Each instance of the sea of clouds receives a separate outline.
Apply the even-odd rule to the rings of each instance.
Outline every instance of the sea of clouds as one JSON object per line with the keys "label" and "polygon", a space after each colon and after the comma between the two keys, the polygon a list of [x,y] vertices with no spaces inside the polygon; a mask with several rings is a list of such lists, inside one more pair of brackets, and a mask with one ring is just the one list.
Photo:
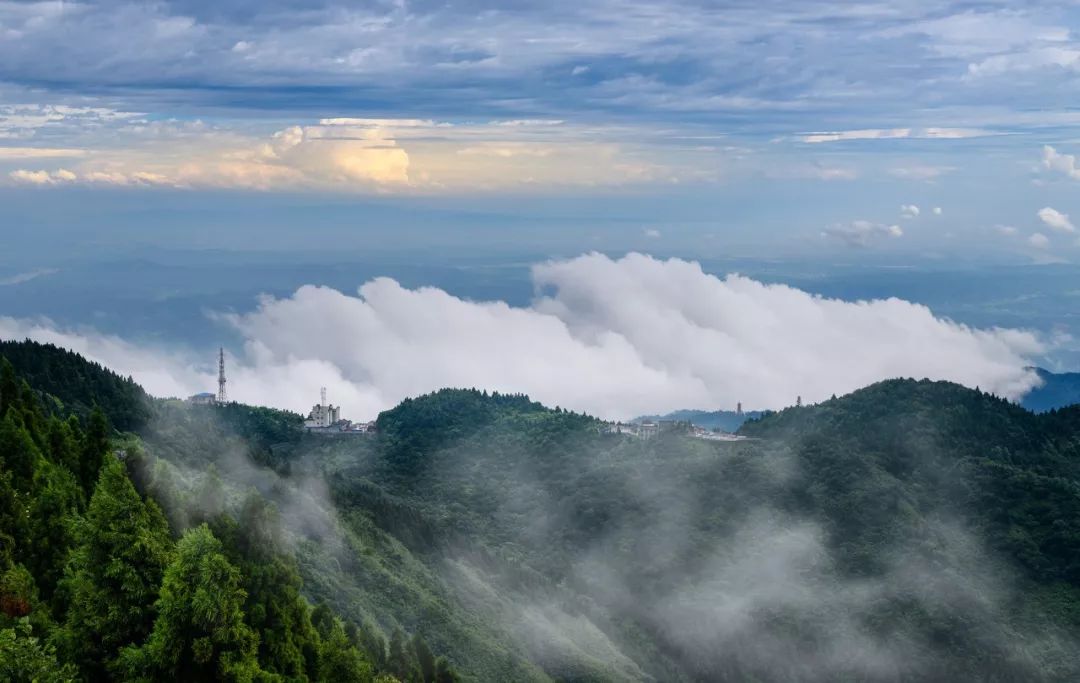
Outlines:
{"label": "sea of clouds", "polygon": [[[317,286],[304,286],[286,298],[262,297],[249,312],[211,314],[244,339],[243,348],[227,349],[230,399],[306,412],[324,386],[347,418],[369,419],[404,398],[444,387],[474,387],[505,392],[523,392],[542,402],[614,419],[684,408],[777,408],[843,394],[884,378],[907,377],[950,380],[1017,400],[1040,382],[1027,366],[1045,347],[1036,334],[1018,329],[976,329],[935,316],[927,307],[901,300],[846,301],[819,297],[785,285],[769,285],[735,274],[721,278],[705,273],[697,262],[632,253],[617,259],[596,253],[540,263],[531,268],[536,293],[530,306],[516,307],[500,301],[470,301],[436,288],[407,289],[388,277],[372,279],[352,294]],[[47,320],[0,318],[0,339],[29,338],[70,348],[140,382],[154,396],[183,396],[216,388],[216,366],[205,351],[141,345],[84,328],[61,328]]]}

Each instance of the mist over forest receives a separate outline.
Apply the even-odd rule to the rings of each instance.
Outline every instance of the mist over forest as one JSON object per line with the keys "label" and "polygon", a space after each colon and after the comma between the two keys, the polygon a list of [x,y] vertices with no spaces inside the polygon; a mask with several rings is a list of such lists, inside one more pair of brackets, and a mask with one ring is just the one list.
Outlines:
{"label": "mist over forest", "polygon": [[[794,407],[746,421],[736,442],[699,439],[687,423],[672,423],[652,439],[612,433],[595,417],[540,405],[525,396],[449,389],[407,400],[378,416],[375,434],[309,433],[297,414],[239,404],[205,405],[150,398],[135,384],[57,347],[5,342],[2,421],[4,571],[0,585],[0,669],[14,680],[321,680],[743,681],[1073,680],[1080,673],[1077,456],[1080,416],[1075,406],[1037,415],[993,395],[943,382],[891,380],[812,406]],[[89,633],[111,634],[96,644]]]}

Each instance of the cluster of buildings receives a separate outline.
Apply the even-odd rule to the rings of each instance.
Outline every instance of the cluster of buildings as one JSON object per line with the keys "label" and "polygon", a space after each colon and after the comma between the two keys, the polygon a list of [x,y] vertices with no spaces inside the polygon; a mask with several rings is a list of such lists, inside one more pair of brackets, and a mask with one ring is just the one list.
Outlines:
{"label": "cluster of buildings", "polygon": [[327,402],[326,390],[324,386],[320,392],[320,402],[314,405],[304,423],[305,429],[310,433],[333,434],[370,434],[376,431],[375,422],[355,423],[347,419],[342,418],[340,406],[335,406]]}
{"label": "cluster of buildings", "polygon": [[[375,432],[375,422],[355,423],[341,417],[341,407],[327,403],[326,387],[322,387],[320,393],[320,402],[314,405],[304,422],[305,429],[309,432],[331,434],[335,433],[364,434]],[[218,360],[218,393],[204,392],[188,396],[187,402],[192,405],[213,405],[224,404],[228,402],[226,390],[225,361],[223,348],[220,348]]]}

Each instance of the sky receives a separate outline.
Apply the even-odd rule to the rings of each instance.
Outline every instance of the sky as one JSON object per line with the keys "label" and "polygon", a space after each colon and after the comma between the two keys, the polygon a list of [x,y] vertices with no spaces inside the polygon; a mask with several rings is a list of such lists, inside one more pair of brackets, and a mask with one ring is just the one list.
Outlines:
{"label": "sky", "polygon": [[[465,303],[502,303],[522,314],[555,317],[575,343],[601,348],[573,319],[544,308],[544,264],[594,264],[589,254],[636,273],[632,254],[694,267],[723,284],[730,273],[847,303],[894,297],[928,309],[935,320],[994,335],[997,327],[1026,337],[1010,367],[1039,363],[1059,370],[1080,367],[1075,301],[1080,291],[1080,114],[1072,97],[1080,85],[1080,6],[1072,2],[512,2],[495,3],[238,1],[132,2],[0,2],[0,316],[11,330],[46,329],[70,335],[107,337],[173,354],[231,344],[239,362],[259,367],[244,323],[271,310],[261,294],[283,303],[319,286],[371,305],[361,293],[386,276],[409,292],[431,287]],[[643,350],[644,337],[607,319],[605,331],[631,341],[638,365],[667,377],[657,406],[616,405],[565,379],[567,403],[606,413],[733,404],[733,387],[703,391],[670,380],[677,364],[663,353]],[[294,348],[294,358],[330,363],[348,382],[358,410],[370,411],[432,384],[401,382],[385,387],[334,354],[310,359]],[[881,349],[858,381],[886,373],[927,372],[915,357],[905,366]],[[761,408],[782,405],[800,387],[773,385],[759,376]],[[1001,356],[988,355],[985,370],[956,379],[991,384],[1001,379]],[[475,370],[477,379],[509,376],[495,365]],[[699,363],[688,374],[715,384],[709,369]],[[828,394],[826,383],[808,381],[806,394]],[[627,280],[613,295],[630,297],[636,283]],[[777,311],[775,300],[751,298],[755,306]],[[732,350],[731,357],[756,358],[748,347]],[[470,379],[431,370],[443,382]],[[855,334],[851,348],[874,340]],[[274,395],[263,402],[295,405]]]}

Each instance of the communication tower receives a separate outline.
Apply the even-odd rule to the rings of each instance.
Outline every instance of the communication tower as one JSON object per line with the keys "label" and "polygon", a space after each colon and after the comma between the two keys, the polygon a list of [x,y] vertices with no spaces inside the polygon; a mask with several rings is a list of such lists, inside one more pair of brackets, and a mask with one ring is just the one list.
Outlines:
{"label": "communication tower", "polygon": [[219,366],[217,403],[226,403],[227,401],[226,381],[225,370],[225,362],[223,348],[222,346],[219,350]]}

